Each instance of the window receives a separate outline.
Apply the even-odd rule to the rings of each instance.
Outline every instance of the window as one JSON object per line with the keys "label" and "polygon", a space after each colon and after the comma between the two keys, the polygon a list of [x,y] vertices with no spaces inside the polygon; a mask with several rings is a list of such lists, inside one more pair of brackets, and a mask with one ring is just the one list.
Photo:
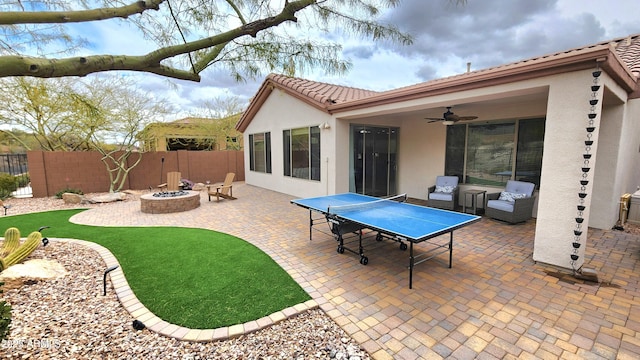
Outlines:
{"label": "window", "polygon": [[271,173],[271,156],[270,132],[264,133],[249,134],[249,140],[250,170],[253,171],[267,173]]}
{"label": "window", "polygon": [[445,175],[458,176],[464,183],[473,184],[504,186],[509,179],[532,182],[539,186],[541,169],[545,123],[545,119],[527,119],[506,122],[483,124],[476,125],[472,124],[452,125],[447,128],[447,140],[445,160]]}
{"label": "window", "polygon": [[298,178],[314,180],[320,181],[320,128],[314,125],[313,127],[292,129],[283,131],[283,143],[284,175]]}

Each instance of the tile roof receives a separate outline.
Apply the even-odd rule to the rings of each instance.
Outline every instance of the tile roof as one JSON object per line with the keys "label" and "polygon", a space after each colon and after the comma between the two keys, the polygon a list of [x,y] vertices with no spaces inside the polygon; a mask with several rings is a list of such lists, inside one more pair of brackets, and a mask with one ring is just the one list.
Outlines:
{"label": "tile roof", "polygon": [[612,41],[616,52],[624,62],[632,73],[636,76],[636,78],[640,77],[640,34],[638,34]]}
{"label": "tile roof", "polygon": [[319,105],[341,103],[368,97],[377,93],[374,91],[320,82],[276,74],[269,74],[267,79],[285,88],[303,95],[307,97]]}

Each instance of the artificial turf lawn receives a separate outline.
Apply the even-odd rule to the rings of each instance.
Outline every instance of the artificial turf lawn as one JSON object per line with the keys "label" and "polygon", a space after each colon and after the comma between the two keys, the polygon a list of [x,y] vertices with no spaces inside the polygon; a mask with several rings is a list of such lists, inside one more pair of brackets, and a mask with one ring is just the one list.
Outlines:
{"label": "artificial turf lawn", "polygon": [[230,235],[210,230],[172,227],[100,227],[74,224],[69,222],[69,218],[82,210],[61,210],[20,215],[0,218],[0,231],[4,232],[8,227],[18,227],[23,237],[42,226],[51,226],[42,231],[44,237],[57,238],[72,238],[90,241],[108,248],[118,260],[131,288],[140,301],[153,313],[165,321],[188,328],[203,329],[234,325],[257,319],[310,299],[309,295],[278,265],[266,254],[248,242]]}

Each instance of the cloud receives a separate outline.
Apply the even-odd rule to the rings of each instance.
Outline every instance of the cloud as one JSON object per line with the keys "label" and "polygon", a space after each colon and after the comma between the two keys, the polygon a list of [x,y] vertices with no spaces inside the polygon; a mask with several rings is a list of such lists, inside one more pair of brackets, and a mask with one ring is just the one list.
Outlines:
{"label": "cloud", "polygon": [[343,52],[343,55],[348,58],[367,59],[371,59],[374,55],[375,51],[375,47],[362,45],[360,43],[359,45],[347,47]]}
{"label": "cloud", "polygon": [[[469,0],[462,6],[453,1],[436,1],[404,0],[398,8],[388,14],[385,20],[398,25],[402,30],[413,34],[415,41],[412,46],[390,45],[389,49],[403,56],[411,56],[418,60],[415,65],[421,78],[429,80],[426,76],[437,78],[464,72],[466,62],[471,62],[473,69],[486,68],[590,44],[608,39],[614,33],[620,36],[640,31],[640,25],[632,21],[618,21],[613,24],[614,29],[607,29],[594,13],[598,12],[586,12],[566,6],[572,1],[548,0],[541,1],[519,0],[502,1],[498,0]],[[634,6],[631,1],[620,1],[620,5]]]}

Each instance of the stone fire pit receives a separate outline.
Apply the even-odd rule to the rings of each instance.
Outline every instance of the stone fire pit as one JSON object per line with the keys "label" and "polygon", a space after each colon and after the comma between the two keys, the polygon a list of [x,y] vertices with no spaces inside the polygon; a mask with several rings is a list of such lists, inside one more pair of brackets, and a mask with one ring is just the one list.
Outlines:
{"label": "stone fire pit", "polygon": [[141,211],[144,213],[160,214],[167,213],[181,212],[194,209],[200,206],[200,193],[195,191],[187,191],[183,190],[181,191],[156,193],[143,195],[140,197],[141,205]]}

